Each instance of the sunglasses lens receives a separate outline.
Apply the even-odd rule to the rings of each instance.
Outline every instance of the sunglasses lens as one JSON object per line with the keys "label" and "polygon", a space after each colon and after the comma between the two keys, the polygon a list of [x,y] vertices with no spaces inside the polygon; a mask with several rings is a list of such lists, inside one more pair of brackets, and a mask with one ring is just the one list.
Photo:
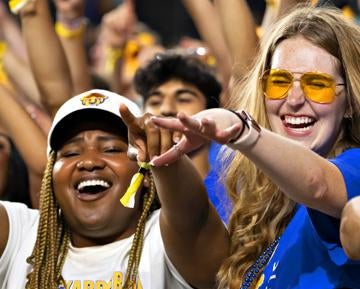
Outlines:
{"label": "sunglasses lens", "polygon": [[[313,72],[305,73],[301,76],[301,86],[307,98],[308,98],[314,102],[321,103],[330,103],[334,101],[335,93],[335,89],[336,85],[334,79],[329,75],[323,73]],[[285,98],[289,90],[293,83],[294,79],[291,73],[286,70],[272,69],[265,72],[262,78],[262,84],[264,93],[267,98],[273,100]]]}
{"label": "sunglasses lens", "polygon": [[262,78],[263,92],[264,91],[265,96],[270,99],[281,99],[285,97],[292,84],[293,79],[291,74],[289,72],[280,70],[269,70],[264,73],[264,74]]}
{"label": "sunglasses lens", "polygon": [[308,98],[315,102],[320,103],[330,103],[334,100],[335,92],[335,83],[332,77],[321,73],[305,73],[302,77],[301,84],[305,94]]}

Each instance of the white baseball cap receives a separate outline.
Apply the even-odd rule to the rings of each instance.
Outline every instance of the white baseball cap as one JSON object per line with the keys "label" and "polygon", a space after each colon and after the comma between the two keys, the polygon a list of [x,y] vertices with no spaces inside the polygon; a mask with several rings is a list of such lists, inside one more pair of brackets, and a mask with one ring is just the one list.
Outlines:
{"label": "white baseball cap", "polygon": [[[48,135],[48,141],[47,154],[49,155],[50,151],[54,150],[55,142],[55,138],[59,133],[59,131],[67,130],[68,126],[64,126],[65,120],[70,120],[80,112],[81,112],[81,116],[86,116],[86,111],[92,112],[92,116],[97,109],[100,112],[98,117],[104,116],[104,112],[110,113],[113,116],[117,116],[121,121],[121,116],[119,110],[120,104],[125,104],[134,116],[141,116],[141,111],[137,104],[123,96],[106,90],[94,89],[73,97],[68,100],[60,107],[55,116]],[[76,126],[76,122],[70,125]]]}

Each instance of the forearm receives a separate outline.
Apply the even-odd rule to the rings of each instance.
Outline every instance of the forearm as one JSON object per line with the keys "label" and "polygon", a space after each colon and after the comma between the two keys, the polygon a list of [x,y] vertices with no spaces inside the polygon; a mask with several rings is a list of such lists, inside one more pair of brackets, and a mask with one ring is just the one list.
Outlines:
{"label": "forearm", "polygon": [[[187,157],[183,157],[173,164],[166,167],[154,168],[153,172],[161,204],[160,227],[167,254],[183,278],[189,283],[196,288],[214,288],[216,274],[220,267],[224,259],[228,256],[229,251],[229,236],[214,208],[210,206],[203,182],[191,162]],[[202,267],[202,271],[197,269]]]}
{"label": "forearm", "polygon": [[245,0],[215,0],[214,3],[219,13],[226,41],[231,54],[235,71],[233,72],[242,77],[247,72],[247,68],[252,62],[257,50],[258,44],[258,39],[256,33],[256,26],[250,10]]}
{"label": "forearm", "polygon": [[264,34],[271,27],[273,23],[274,23],[281,17],[285,14],[292,10],[297,5],[304,4],[310,2],[307,0],[273,0],[271,1],[266,1],[267,3],[265,12],[262,23],[262,27]]}
{"label": "forearm", "polygon": [[42,175],[46,162],[46,136],[41,130],[33,121],[30,116],[20,104],[14,98],[7,89],[0,85],[0,92],[3,104],[0,107],[0,121],[6,128],[12,139],[16,145],[26,164],[31,171],[38,175]]}
{"label": "forearm", "polygon": [[77,37],[69,38],[60,37],[61,42],[64,49],[65,53],[69,66],[73,85],[74,89],[74,94],[78,94],[93,88],[91,79],[90,70],[87,60],[86,55],[84,39],[83,35]]}
{"label": "forearm", "polygon": [[[123,59],[121,57],[112,59],[108,59],[112,57],[108,55],[107,55],[106,58],[106,69],[110,76],[110,80],[109,82],[111,90],[119,94],[123,94],[123,91],[127,91],[124,88],[124,84],[122,80],[123,79],[124,63]],[[112,47],[108,49],[111,51]]]}
{"label": "forearm", "polygon": [[[231,69],[231,61],[228,49],[223,33],[219,16],[213,4],[210,3],[209,0],[200,0],[196,1],[190,0],[183,0],[184,5],[191,16],[202,38],[210,48],[216,59],[219,72],[221,74],[223,83],[227,85],[230,77]],[[213,19],[210,22],[209,19]]]}
{"label": "forearm", "polygon": [[341,173],[334,165],[324,158],[300,144],[296,142],[262,128],[261,134],[257,142],[251,148],[241,148],[240,151],[246,156],[276,184],[280,189],[284,193],[290,198],[297,202],[325,213],[332,216],[339,218],[347,199],[345,184]]}
{"label": "forearm", "polygon": [[277,18],[279,18],[288,13],[292,10],[295,9],[296,6],[304,4],[309,5],[309,1],[307,0],[279,0],[279,4]]}
{"label": "forearm", "polygon": [[23,32],[28,52],[31,67],[40,91],[43,104],[48,109],[52,116],[54,115],[60,105],[73,94],[72,86],[68,64],[60,42],[54,30],[49,11],[48,5],[46,0],[37,0],[34,10],[29,12],[25,8],[21,13],[21,19]]}
{"label": "forearm", "polygon": [[27,56],[25,44],[22,37],[20,28],[18,26],[13,19],[9,16],[8,15],[4,21],[3,19],[2,25],[2,29],[4,36],[4,38],[16,55],[18,57],[23,61],[27,61]]}
{"label": "forearm", "polygon": [[40,95],[32,72],[23,60],[19,59],[13,51],[8,49],[5,55],[3,60],[5,69],[12,81],[17,87],[21,91],[25,93],[31,100],[38,104],[42,103],[41,102]]}
{"label": "forearm", "polygon": [[162,212],[170,223],[177,224],[178,228],[191,228],[195,229],[203,222],[203,218],[207,218],[209,208],[209,204],[205,188],[202,179],[187,157],[182,157],[176,162],[168,166],[153,168],[152,170],[159,198],[162,205]]}

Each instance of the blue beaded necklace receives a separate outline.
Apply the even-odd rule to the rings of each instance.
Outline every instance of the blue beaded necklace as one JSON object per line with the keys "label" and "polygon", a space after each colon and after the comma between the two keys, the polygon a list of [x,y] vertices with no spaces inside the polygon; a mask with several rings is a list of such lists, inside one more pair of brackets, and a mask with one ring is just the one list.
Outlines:
{"label": "blue beaded necklace", "polygon": [[261,270],[265,267],[271,257],[279,242],[280,238],[276,238],[266,249],[258,258],[255,262],[250,268],[246,274],[241,286],[240,289],[247,289],[251,286],[253,281],[256,280],[257,276]]}

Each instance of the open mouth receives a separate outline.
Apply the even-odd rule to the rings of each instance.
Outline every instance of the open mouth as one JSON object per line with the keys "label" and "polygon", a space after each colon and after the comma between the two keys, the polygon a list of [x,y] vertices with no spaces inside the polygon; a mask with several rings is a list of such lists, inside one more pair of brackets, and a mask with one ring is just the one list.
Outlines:
{"label": "open mouth", "polygon": [[112,186],[111,185],[109,182],[99,179],[91,179],[93,180],[89,180],[81,181],[76,187],[76,189],[82,194],[97,194],[103,192]]}
{"label": "open mouth", "polygon": [[285,115],[281,117],[281,119],[285,127],[298,131],[305,131],[309,130],[313,127],[317,120],[314,118],[307,116],[295,116]]}

